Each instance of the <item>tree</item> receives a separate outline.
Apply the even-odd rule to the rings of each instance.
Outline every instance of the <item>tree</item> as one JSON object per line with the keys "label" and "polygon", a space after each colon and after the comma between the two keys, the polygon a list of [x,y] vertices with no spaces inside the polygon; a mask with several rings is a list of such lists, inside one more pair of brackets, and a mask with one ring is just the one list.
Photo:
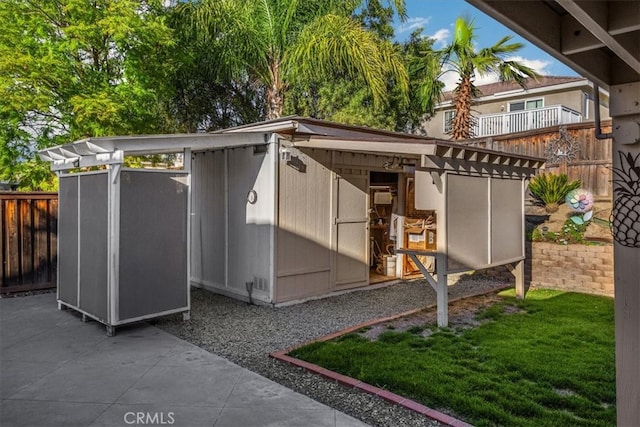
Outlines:
{"label": "tree", "polygon": [[232,79],[219,75],[214,55],[211,55],[211,46],[191,30],[190,24],[185,21],[179,12],[174,9],[170,15],[169,25],[174,29],[175,44],[181,48],[175,50],[175,58],[176,66],[168,80],[171,93],[167,104],[168,114],[176,120],[176,132],[192,132],[222,129],[263,120],[265,116],[264,90],[243,77]]}
{"label": "tree", "polygon": [[[420,93],[422,103],[425,107],[439,101],[442,97],[442,84],[436,79],[445,73],[453,71],[458,73],[460,77],[454,92],[454,101],[455,115],[453,121],[452,140],[466,139],[472,137],[473,118],[471,112],[473,101],[480,94],[474,83],[476,73],[482,76],[492,73],[497,73],[500,81],[514,81],[524,87],[526,77],[538,78],[535,71],[519,62],[508,60],[508,57],[522,48],[522,43],[509,43],[513,36],[506,36],[490,47],[477,50],[475,44],[475,38],[473,21],[465,18],[458,18],[455,23],[454,37],[451,43],[440,51],[436,51],[434,55],[430,52],[414,61],[413,66],[416,71],[424,76]],[[435,70],[440,70],[439,76],[433,78]]]}
{"label": "tree", "polygon": [[[321,80],[339,71],[352,78],[362,78],[371,92],[375,106],[379,107],[385,99],[387,76],[393,74],[400,89],[406,93],[408,80],[405,67],[395,54],[371,32],[367,31],[350,16],[360,2],[277,0],[244,1],[240,0],[203,0],[193,3],[184,3],[178,6],[184,16],[192,25],[192,30],[203,37],[203,41],[208,45],[215,74],[223,81],[248,81],[264,89],[267,119],[280,117],[283,111],[285,90],[293,83],[300,80]],[[395,0],[394,4],[400,15],[404,17],[404,0]]]}
{"label": "tree", "polygon": [[0,20],[3,24],[0,41],[0,179],[18,181],[24,189],[53,189],[55,181],[44,164],[33,157],[36,150],[82,137],[157,132],[171,127],[163,108],[164,81],[171,68],[170,51],[173,42],[171,31],[164,21],[165,11],[160,0],[3,0],[0,4]]}
{"label": "tree", "polygon": [[[345,123],[406,132],[411,133],[419,131],[422,123],[424,114],[430,112],[423,108],[417,97],[421,77],[408,68],[409,90],[407,94],[397,86],[393,74],[386,75],[386,98],[382,106],[375,108],[371,92],[363,79],[348,76],[337,70],[322,81],[314,80],[290,85],[286,95],[285,112],[292,113]],[[420,36],[422,29],[415,30],[406,42],[390,44],[394,36],[393,20],[394,12],[392,7],[384,5],[380,0],[370,0],[352,15],[365,29],[375,33],[392,55],[406,66],[414,56],[432,49],[433,40]]]}

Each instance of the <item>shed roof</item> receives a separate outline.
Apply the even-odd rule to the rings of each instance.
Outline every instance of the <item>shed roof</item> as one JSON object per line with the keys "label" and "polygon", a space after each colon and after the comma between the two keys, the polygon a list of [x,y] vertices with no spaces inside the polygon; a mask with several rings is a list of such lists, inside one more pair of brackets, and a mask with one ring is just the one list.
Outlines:
{"label": "shed roof", "polygon": [[288,139],[294,147],[417,157],[426,156],[460,159],[475,162],[531,168],[539,168],[545,160],[540,158],[467,146],[457,143],[416,135],[341,124],[322,120],[292,116],[208,133],[102,137],[87,138],[72,143],[44,149],[38,152],[42,159],[51,162],[53,170],[62,170],[80,167],[121,162],[121,157],[125,155],[159,154],[180,152],[186,149],[202,151],[267,144],[272,133]]}

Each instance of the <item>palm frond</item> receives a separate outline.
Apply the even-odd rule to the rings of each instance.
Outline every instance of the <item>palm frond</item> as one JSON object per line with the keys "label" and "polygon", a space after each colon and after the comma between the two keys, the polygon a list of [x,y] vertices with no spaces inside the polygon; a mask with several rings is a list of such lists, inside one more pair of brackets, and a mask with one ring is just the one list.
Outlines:
{"label": "palm frond", "polygon": [[269,50],[270,35],[264,32],[268,29],[264,25],[264,10],[260,9],[261,2],[246,2],[231,0],[203,0],[195,3],[185,3],[180,5],[177,10],[185,21],[187,30],[191,32],[194,41],[208,47],[211,56],[208,62],[215,67],[215,74],[222,80],[227,80],[243,76],[248,73],[256,75],[260,79],[269,81],[270,77],[268,70],[267,54]]}
{"label": "palm frond", "polygon": [[366,30],[350,17],[334,15],[326,15],[318,18],[309,25],[305,27],[293,47],[289,50],[283,62],[284,72],[292,78],[302,77],[312,79],[321,79],[331,75],[337,70],[341,70],[349,76],[363,78],[370,89],[376,106],[380,105],[386,94],[387,73],[391,73],[398,84],[403,88],[408,88],[408,79],[406,70],[397,55],[391,55],[382,47],[382,42],[372,33]]}

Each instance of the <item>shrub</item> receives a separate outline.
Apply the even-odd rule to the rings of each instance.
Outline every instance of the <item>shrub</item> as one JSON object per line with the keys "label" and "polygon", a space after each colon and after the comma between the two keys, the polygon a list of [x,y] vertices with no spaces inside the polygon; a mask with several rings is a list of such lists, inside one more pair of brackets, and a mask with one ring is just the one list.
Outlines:
{"label": "shrub", "polygon": [[545,208],[550,213],[557,211],[559,204],[564,202],[565,198],[569,192],[580,187],[582,183],[578,180],[570,181],[566,174],[559,175],[543,173],[531,179],[529,185],[529,189],[532,194]]}

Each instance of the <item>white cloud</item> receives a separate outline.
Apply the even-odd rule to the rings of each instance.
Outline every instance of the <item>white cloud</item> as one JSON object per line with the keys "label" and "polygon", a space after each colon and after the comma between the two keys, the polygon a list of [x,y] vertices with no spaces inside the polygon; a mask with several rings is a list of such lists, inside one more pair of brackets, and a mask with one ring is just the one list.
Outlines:
{"label": "white cloud", "polygon": [[440,48],[446,45],[451,33],[449,29],[444,28],[437,30],[434,34],[427,36],[430,38],[435,40],[434,47],[436,48]]}
{"label": "white cloud", "polygon": [[546,60],[536,59],[532,59],[524,58],[520,56],[516,56],[507,58],[506,59],[510,61],[516,61],[521,63],[531,68],[538,73],[542,75],[550,75],[549,67],[552,65],[552,61]]}
{"label": "white cloud", "polygon": [[412,31],[420,27],[424,27],[428,24],[432,17],[415,17],[413,18],[409,18],[404,22],[399,25],[396,30],[396,33],[399,34]]}
{"label": "white cloud", "polygon": [[[542,75],[550,75],[549,68],[552,64],[552,61],[537,59],[530,59],[517,56],[505,58],[510,61],[517,61],[531,68],[538,73]],[[459,80],[459,74],[454,71],[449,71],[442,75],[440,79],[445,85],[444,91],[450,91],[454,89]],[[476,75],[474,82],[476,86],[478,86],[498,82],[499,78],[496,72],[482,76]]]}

